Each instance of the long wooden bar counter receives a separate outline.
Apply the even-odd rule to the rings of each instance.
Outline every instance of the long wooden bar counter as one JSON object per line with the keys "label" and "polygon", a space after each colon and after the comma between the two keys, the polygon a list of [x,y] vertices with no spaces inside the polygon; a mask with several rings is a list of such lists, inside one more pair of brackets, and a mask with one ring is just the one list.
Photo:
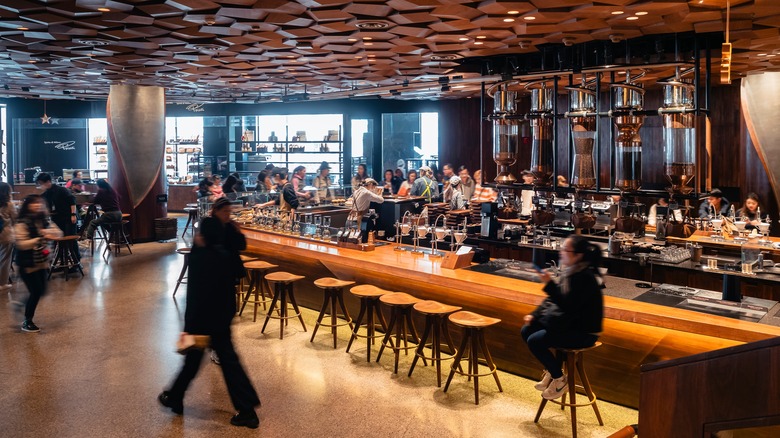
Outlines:
{"label": "long wooden bar counter", "polygon": [[[249,244],[248,251],[290,272],[307,276],[295,293],[300,304],[313,309],[320,309],[322,294],[312,283],[319,277],[331,276],[364,284],[373,284],[384,289],[407,292],[417,297],[462,306],[467,310],[502,319],[501,323],[485,334],[492,354],[500,369],[536,379],[541,375],[541,366],[529,352],[520,335],[523,316],[531,312],[545,297],[540,284],[471,271],[442,269],[440,260],[393,250],[393,245],[381,246],[370,252],[340,248],[329,244],[270,233],[250,228],[243,228]],[[780,328],[749,322],[605,296],[605,317],[602,347],[590,354],[587,360],[589,376],[599,398],[638,408],[640,365],[718,349],[780,335]],[[351,313],[357,310],[357,301],[347,293],[345,297]]]}

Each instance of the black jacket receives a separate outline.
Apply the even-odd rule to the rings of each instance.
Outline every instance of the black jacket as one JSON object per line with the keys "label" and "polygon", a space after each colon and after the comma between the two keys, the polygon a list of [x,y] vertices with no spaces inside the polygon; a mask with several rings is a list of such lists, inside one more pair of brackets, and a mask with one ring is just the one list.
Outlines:
{"label": "black jacket", "polygon": [[[573,273],[569,278],[570,290],[568,294],[563,294],[558,284],[552,281],[548,282],[543,289],[548,295],[547,299],[556,305],[562,312],[566,321],[566,331],[571,331],[596,334],[602,332],[603,304],[602,285],[598,283],[593,272],[588,269]],[[531,313],[536,320],[543,320],[544,303]]]}
{"label": "black jacket", "polygon": [[211,334],[228,330],[236,311],[235,298],[235,283],[245,274],[240,257],[240,251],[246,248],[246,240],[239,230],[231,224],[223,225],[217,218],[207,217],[201,221],[199,232],[205,240],[205,246],[194,246],[189,258],[187,294],[187,304],[185,312],[185,332],[197,334]]}

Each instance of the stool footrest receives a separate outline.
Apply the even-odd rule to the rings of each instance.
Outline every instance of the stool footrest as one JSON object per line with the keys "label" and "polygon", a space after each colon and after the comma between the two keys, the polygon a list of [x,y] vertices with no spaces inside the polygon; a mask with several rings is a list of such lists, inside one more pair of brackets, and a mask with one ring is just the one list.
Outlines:
{"label": "stool footrest", "polygon": [[[561,401],[556,399],[552,400],[548,400],[548,402],[556,404],[563,407],[582,407],[591,406],[598,401],[595,392],[592,392],[593,397],[588,399],[590,401],[583,403],[565,403]],[[576,389],[583,392],[578,392],[580,395],[587,396],[584,387],[580,385],[576,385]]]}
{"label": "stool footrest", "polygon": [[[485,373],[473,374],[475,373],[468,373],[458,369],[457,368],[454,364],[452,368],[456,374],[457,374],[469,377],[482,377],[491,376],[495,373],[497,369],[495,366],[489,371]],[[486,364],[483,366],[487,366]],[[479,364],[482,365],[482,363]]]}

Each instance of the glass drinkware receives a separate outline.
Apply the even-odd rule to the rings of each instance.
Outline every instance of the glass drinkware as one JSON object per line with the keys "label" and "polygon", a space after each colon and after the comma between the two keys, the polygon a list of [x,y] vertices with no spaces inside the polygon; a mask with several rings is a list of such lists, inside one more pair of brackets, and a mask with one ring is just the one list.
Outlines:
{"label": "glass drinkware", "polygon": [[552,119],[546,118],[536,118],[531,121],[531,159],[530,170],[534,177],[534,185],[545,186],[551,185],[553,172],[554,158],[552,127],[553,123]]}

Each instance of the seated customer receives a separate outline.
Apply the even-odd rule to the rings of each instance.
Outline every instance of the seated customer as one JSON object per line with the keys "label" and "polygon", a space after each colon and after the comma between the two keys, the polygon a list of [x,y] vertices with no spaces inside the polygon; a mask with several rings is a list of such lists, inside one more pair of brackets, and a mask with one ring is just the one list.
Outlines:
{"label": "seated customer", "polygon": [[536,389],[542,391],[542,397],[548,400],[560,398],[568,389],[567,376],[562,373],[562,358],[554,355],[551,349],[558,348],[586,348],[595,344],[602,330],[603,311],[602,280],[598,269],[601,256],[600,249],[581,236],[571,236],[565,240],[560,249],[559,256],[562,274],[557,284],[548,272],[542,270],[538,275],[545,284],[543,291],[549,295],[535,311],[525,316],[521,334],[531,352],[543,365],[545,369],[542,380],[535,385]]}
{"label": "seated customer", "polygon": [[74,193],[79,193],[85,191],[85,186],[82,179],[82,172],[77,170],[73,172],[73,177],[66,183],[65,187],[69,189]]}
{"label": "seated customer", "polygon": [[[669,205],[666,198],[658,198],[657,202],[651,206],[649,210],[647,224],[651,226],[656,226],[658,218],[663,218],[669,215]],[[676,221],[682,221],[683,219],[681,210],[675,209],[672,213]]]}
{"label": "seated customer", "polygon": [[197,190],[197,195],[198,199],[204,198],[209,202],[212,198],[213,194],[211,190],[213,184],[209,179],[204,178],[199,182]]}
{"label": "seated customer", "polygon": [[101,207],[103,214],[97,218],[91,221],[87,229],[86,238],[91,239],[97,226],[112,222],[116,223],[121,222],[122,218],[119,202],[119,196],[104,178],[97,181],[98,191],[93,202]]}
{"label": "seated customer", "polygon": [[718,215],[723,216],[728,216],[730,204],[729,200],[725,198],[719,189],[715,188],[709,194],[699,208],[699,217],[701,218],[710,219]]}
{"label": "seated customer", "polygon": [[744,229],[748,230],[757,229],[758,225],[761,221],[760,214],[760,202],[757,194],[752,192],[748,194],[743,207],[737,211],[737,218],[743,218],[747,223]]}

